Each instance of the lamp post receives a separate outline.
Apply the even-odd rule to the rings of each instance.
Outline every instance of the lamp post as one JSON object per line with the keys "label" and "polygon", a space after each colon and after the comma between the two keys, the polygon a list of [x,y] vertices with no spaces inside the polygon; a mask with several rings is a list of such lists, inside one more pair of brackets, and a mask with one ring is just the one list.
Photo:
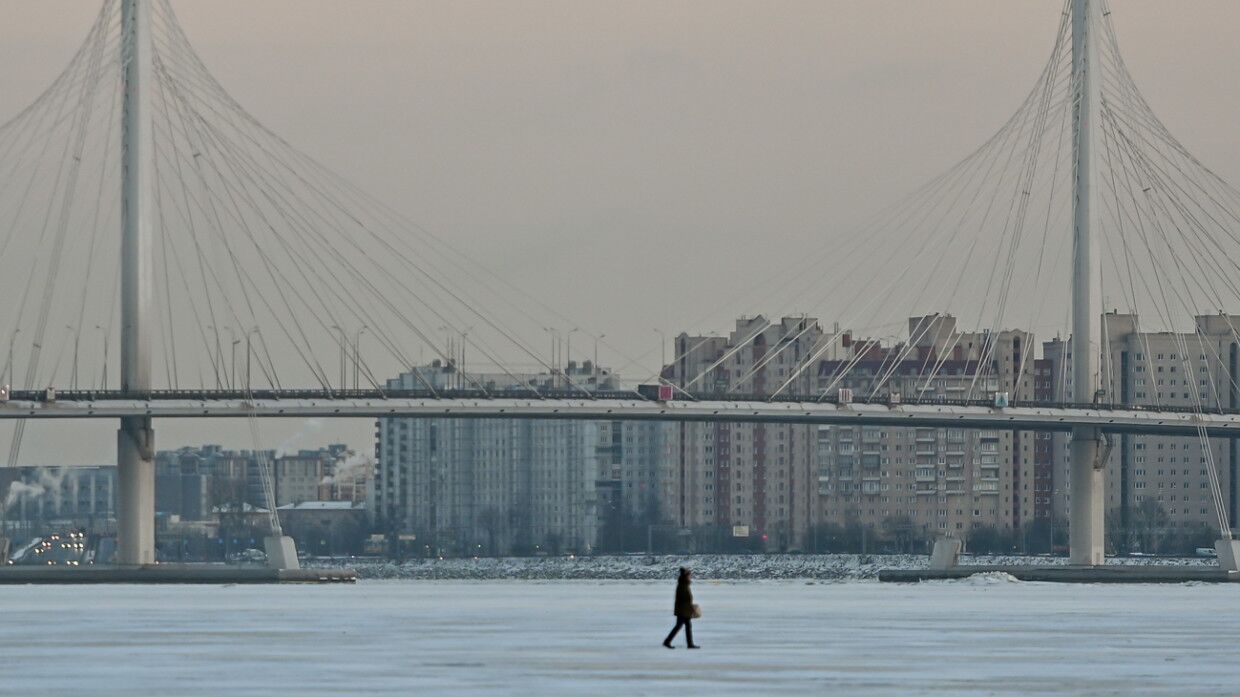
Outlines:
{"label": "lamp post", "polygon": [[6,374],[8,378],[8,384],[12,387],[14,378],[13,373],[13,358],[15,347],[15,341],[17,336],[21,330],[16,328],[10,337],[6,369]]}
{"label": "lamp post", "polygon": [[449,326],[440,326],[438,330],[444,333],[445,341],[444,347],[441,353],[446,363],[445,368],[446,373],[445,382],[450,390],[455,387],[455,375],[456,365],[455,351],[452,334],[456,328]]}
{"label": "lamp post", "polygon": [[[578,332],[580,329],[575,327],[568,331],[565,336],[565,365],[567,371],[567,367],[571,362],[571,338],[572,334]],[[566,373],[566,380],[572,381],[571,380]]]}
{"label": "lamp post", "polygon": [[551,340],[551,349],[549,369],[551,378],[551,385],[553,389],[556,387],[556,352],[558,341],[558,331],[552,327],[544,327],[543,330],[549,333]]}
{"label": "lamp post", "polygon": [[252,390],[251,372],[252,360],[252,356],[251,337],[255,334],[260,332],[260,328],[256,326],[248,331],[245,336],[246,348],[246,379],[245,388],[248,395]]}
{"label": "lamp post", "polygon": [[80,330],[70,325],[66,325],[67,329],[74,334],[73,362],[70,383],[70,389],[76,390],[78,381],[78,366],[80,339]]}
{"label": "lamp post", "polygon": [[339,332],[339,337],[340,357],[339,361],[340,373],[340,389],[344,390],[347,386],[346,360],[345,356],[347,348],[347,337],[344,329],[338,325],[332,325],[331,328]]}
{"label": "lamp post", "polygon": [[95,325],[95,329],[100,330],[101,339],[103,350],[103,364],[101,374],[100,390],[107,390],[107,380],[108,358],[109,347],[108,344],[107,330],[101,325]]}
{"label": "lamp post", "polygon": [[652,330],[660,336],[660,362],[658,374],[661,379],[663,370],[666,365],[666,335],[663,330],[656,328]]}
{"label": "lamp post", "polygon": [[466,355],[467,337],[475,326],[471,325],[460,332],[460,339],[461,341],[459,349],[460,362],[457,373],[460,377],[461,382],[460,386],[464,387],[468,380],[465,379],[465,367]]}
{"label": "lamp post", "polygon": [[367,331],[368,325],[363,325],[357,331],[354,336],[353,350],[354,366],[354,390],[359,389],[360,375],[360,339],[362,334]]}
{"label": "lamp post", "polygon": [[[211,330],[216,335],[217,355],[217,367],[216,371],[217,381],[217,389],[224,389],[225,385],[232,389],[234,381],[228,370],[223,362],[222,347],[219,343],[218,334],[221,329],[228,332],[231,342],[232,360],[231,367],[235,371],[235,360],[236,346],[241,340],[237,339],[235,330],[231,326],[222,327],[218,327],[214,325],[208,325],[207,328]],[[223,380],[220,379],[219,374],[222,370],[225,374]]]}
{"label": "lamp post", "polygon": [[237,347],[241,342],[241,340],[236,338],[234,334],[232,334],[230,329],[231,343],[231,361],[229,381],[229,390],[236,390],[236,361]]}
{"label": "lamp post", "polygon": [[593,370],[595,381],[595,388],[597,392],[599,379],[601,372],[599,368],[599,353],[598,349],[600,341],[605,338],[606,334],[600,334],[594,338]]}

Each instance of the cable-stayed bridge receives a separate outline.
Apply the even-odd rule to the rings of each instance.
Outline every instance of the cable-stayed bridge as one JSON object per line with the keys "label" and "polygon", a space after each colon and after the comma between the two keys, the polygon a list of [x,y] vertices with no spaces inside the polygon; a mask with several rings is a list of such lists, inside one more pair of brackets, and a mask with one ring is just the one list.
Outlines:
{"label": "cable-stayed bridge", "polygon": [[[815,335],[809,323],[758,321],[732,343],[678,336],[672,362],[639,382],[664,387],[660,395],[604,389],[563,366],[572,336],[548,327],[575,325],[287,144],[234,101],[196,55],[168,0],[106,0],[84,44],[47,91],[0,128],[0,247],[17,300],[0,320],[0,339],[7,339],[0,417],[18,423],[8,462],[18,462],[25,423],[31,419],[118,418],[121,563],[153,562],[153,418],[248,418],[256,436],[258,417],[468,417],[752,422],[1059,431],[1071,433],[1071,555],[1080,564],[1103,563],[1103,477],[1111,433],[1157,433],[1205,439],[1240,435],[1239,321],[1227,312],[1240,310],[1240,194],[1189,153],[1152,113],[1124,64],[1105,0],[1067,0],[1045,69],[1011,119],[964,159],[863,226],[836,233],[822,251],[804,254],[781,274],[738,301],[807,308],[845,323]],[[386,380],[419,365],[427,353],[454,372],[458,386],[394,390]],[[1116,353],[1112,333],[1126,321],[1139,342],[1155,329],[1176,346],[1169,359],[1149,348]],[[1056,361],[1036,355],[1034,333],[1063,336]],[[1148,363],[1149,375],[1121,385],[1118,363]],[[948,378],[963,387],[949,400],[935,391]],[[537,385],[520,363],[552,377]],[[550,359],[540,350],[548,334],[554,348]],[[1220,530],[1231,535],[1220,499]]]}
{"label": "cable-stayed bridge", "polygon": [[19,393],[0,405],[0,419],[199,418],[267,418],[396,417],[516,419],[623,420],[880,426],[885,427],[942,427],[1067,432],[1084,423],[1105,433],[1135,433],[1194,437],[1204,431],[1210,437],[1240,438],[1240,411],[1203,412],[1189,408],[1138,408],[1113,405],[1025,402],[1018,406],[998,407],[984,400],[904,402],[846,402],[792,394],[776,397],[697,393],[694,398],[662,401],[631,392],[540,392],[489,394],[477,390],[427,391],[344,390],[340,392],[259,390],[243,392],[164,392],[138,397],[120,392],[60,392],[50,401],[44,393]]}

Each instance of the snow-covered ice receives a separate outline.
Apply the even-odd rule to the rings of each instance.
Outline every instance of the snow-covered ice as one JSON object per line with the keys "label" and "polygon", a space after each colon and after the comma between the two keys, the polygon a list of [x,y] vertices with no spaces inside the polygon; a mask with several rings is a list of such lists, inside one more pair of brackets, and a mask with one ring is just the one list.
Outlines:
{"label": "snow-covered ice", "polygon": [[[928,555],[861,555],[853,554],[795,555],[755,554],[751,555],[640,556],[612,556],[413,559],[400,564],[387,561],[359,559],[339,560],[312,559],[306,566],[333,568],[351,567],[364,579],[455,580],[650,580],[674,577],[679,566],[692,565],[701,576],[716,579],[749,580],[789,579],[846,580],[875,579],[881,569],[925,569],[929,560]],[[960,562],[965,565],[988,566],[1064,565],[1068,560],[1062,557],[1012,556],[966,556]],[[1186,558],[1131,557],[1107,559],[1108,564],[1131,565],[1218,566],[1214,559]]]}
{"label": "snow-covered ice", "polygon": [[701,651],[666,650],[658,645],[671,624],[673,581],[365,581],[353,586],[37,586],[0,588],[0,654],[3,658],[0,694],[27,695],[799,695],[1240,695],[1240,587],[1225,585],[1106,586],[1023,583],[993,575],[961,581],[896,586],[872,582],[752,581],[697,581],[694,592],[706,615],[694,624]]}

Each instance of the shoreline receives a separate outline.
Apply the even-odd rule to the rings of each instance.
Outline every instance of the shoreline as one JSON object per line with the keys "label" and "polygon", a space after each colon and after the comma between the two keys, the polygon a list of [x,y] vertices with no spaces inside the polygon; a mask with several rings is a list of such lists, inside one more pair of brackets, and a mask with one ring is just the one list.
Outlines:
{"label": "shoreline", "polygon": [[[692,567],[696,577],[702,580],[786,580],[831,581],[877,580],[881,570],[925,570],[929,560],[924,555],[879,555],[833,554],[829,555],[681,555],[631,556],[457,558],[408,560],[402,563],[361,558],[328,560],[318,559],[307,560],[302,567],[328,569],[346,567],[355,570],[359,580],[663,580],[673,577],[680,566]],[[1067,558],[1008,555],[962,556],[961,564],[969,566],[1067,566]],[[1169,566],[1195,568],[1216,566],[1215,560],[1206,558],[1129,557],[1108,559],[1108,566]]]}

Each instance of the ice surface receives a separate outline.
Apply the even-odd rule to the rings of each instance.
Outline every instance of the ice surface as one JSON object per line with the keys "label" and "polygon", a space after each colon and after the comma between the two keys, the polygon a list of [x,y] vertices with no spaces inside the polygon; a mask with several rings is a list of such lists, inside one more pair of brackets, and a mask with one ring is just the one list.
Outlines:
{"label": "ice surface", "polygon": [[665,650],[658,644],[671,625],[672,581],[366,581],[353,586],[59,586],[0,587],[0,656],[4,656],[0,695],[782,695],[1239,695],[1240,587],[1225,585],[1108,586],[1022,583],[996,577],[901,586],[867,582],[759,581],[694,583],[695,597],[706,613],[694,629],[702,651]]}

